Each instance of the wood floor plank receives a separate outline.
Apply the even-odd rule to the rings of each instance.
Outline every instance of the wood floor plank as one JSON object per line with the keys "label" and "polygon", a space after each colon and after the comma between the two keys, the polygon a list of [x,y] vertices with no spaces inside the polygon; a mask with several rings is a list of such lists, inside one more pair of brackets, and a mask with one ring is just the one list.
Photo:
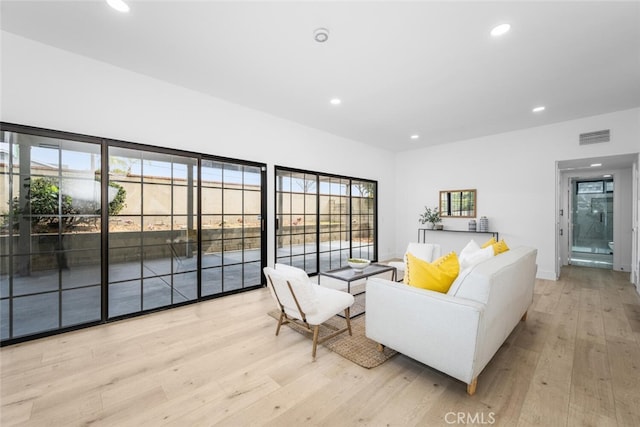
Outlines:
{"label": "wood floor plank", "polygon": [[619,338],[612,338],[607,341],[608,356],[613,388],[617,419],[620,425],[640,425],[640,345],[634,340],[627,340]]}
{"label": "wood floor plank", "polygon": [[580,290],[580,300],[578,322],[579,322],[577,336],[578,339],[588,340],[601,344],[605,344],[606,338],[604,327],[602,307],[600,299],[600,294],[597,289],[589,288],[584,288]]}
{"label": "wood floor plank", "polygon": [[613,387],[606,345],[601,344],[590,339],[584,339],[578,338],[576,341],[574,357],[574,366],[572,378],[570,408],[577,412],[581,411],[597,414],[604,420],[609,419],[616,419]]}
{"label": "wood floor plank", "polygon": [[329,409],[327,415],[321,421],[319,425],[330,426],[341,425],[350,425],[380,423],[384,423],[379,414],[381,408],[388,406],[394,395],[390,390],[401,391],[410,384],[423,369],[407,358],[399,358],[391,369],[382,375],[367,370],[361,371],[367,383],[360,388],[359,392],[342,401],[339,406]]}
{"label": "wood floor plank", "polygon": [[554,313],[559,300],[558,293],[560,293],[562,289],[562,284],[558,284],[556,281],[544,280],[539,280],[538,282],[544,285],[537,290],[540,296],[533,306],[533,310],[540,312],[552,314]]}

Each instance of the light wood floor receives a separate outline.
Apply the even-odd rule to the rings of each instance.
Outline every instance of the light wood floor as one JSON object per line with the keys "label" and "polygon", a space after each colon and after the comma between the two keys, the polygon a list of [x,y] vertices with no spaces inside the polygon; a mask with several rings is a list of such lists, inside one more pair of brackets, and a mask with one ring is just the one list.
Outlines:
{"label": "light wood floor", "polygon": [[537,280],[535,300],[525,324],[521,322],[479,378],[477,394],[469,398],[464,384],[400,354],[372,371],[362,368],[319,346],[317,361],[311,362],[311,342],[287,328],[275,337],[275,321],[265,313],[274,305],[265,289],[0,349],[1,351],[1,425],[101,425],[120,426],[261,425],[284,426],[315,425],[338,426],[428,426],[465,424],[521,426],[640,426],[640,300],[626,274],[598,269],[572,267],[564,269],[560,281]]}

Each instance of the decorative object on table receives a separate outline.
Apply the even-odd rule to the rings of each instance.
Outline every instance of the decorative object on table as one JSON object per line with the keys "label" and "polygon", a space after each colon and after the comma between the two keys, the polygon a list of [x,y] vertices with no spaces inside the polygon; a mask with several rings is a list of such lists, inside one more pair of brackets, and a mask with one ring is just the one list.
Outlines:
{"label": "decorative object on table", "polygon": [[361,271],[363,270],[370,265],[371,261],[366,259],[354,258],[349,258],[347,261],[348,265],[353,269],[357,271]]}
{"label": "decorative object on table", "polygon": [[482,216],[479,221],[479,230],[477,231],[484,232],[488,232],[489,230],[488,219],[486,216]]}
{"label": "decorative object on table", "polygon": [[443,224],[436,224],[435,226],[435,230],[443,230]]}
{"label": "decorative object on table", "polygon": [[468,230],[471,231],[475,232],[476,230],[476,225],[477,227],[476,221],[477,220],[473,219],[471,221],[470,219],[468,226]]}
{"label": "decorative object on table", "polygon": [[442,221],[438,207],[432,208],[428,208],[430,207],[425,206],[425,212],[421,214],[419,220],[421,224],[430,223],[431,225],[431,229],[436,229],[436,225]]}

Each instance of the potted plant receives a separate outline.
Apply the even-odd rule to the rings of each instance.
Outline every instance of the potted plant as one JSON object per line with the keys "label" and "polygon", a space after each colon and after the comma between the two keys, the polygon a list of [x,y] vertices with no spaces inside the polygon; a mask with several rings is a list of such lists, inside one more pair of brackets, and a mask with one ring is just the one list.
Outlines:
{"label": "potted plant", "polygon": [[440,212],[438,208],[430,208],[425,205],[425,212],[420,215],[419,221],[423,224],[427,223],[431,223],[431,229],[436,229],[436,224],[440,223],[442,220],[440,216]]}

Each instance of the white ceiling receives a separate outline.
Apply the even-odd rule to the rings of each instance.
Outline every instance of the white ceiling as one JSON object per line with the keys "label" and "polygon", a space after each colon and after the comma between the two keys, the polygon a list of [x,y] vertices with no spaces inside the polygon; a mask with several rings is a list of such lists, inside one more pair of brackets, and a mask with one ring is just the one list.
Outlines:
{"label": "white ceiling", "polygon": [[[397,151],[526,128],[640,106],[640,2],[495,2],[303,1],[299,2],[131,1],[129,14],[117,13],[103,1],[1,1],[1,25],[3,30],[191,89],[368,144]],[[513,29],[500,39],[488,35],[493,25],[508,21]],[[311,36],[317,27],[328,27],[331,36],[325,44],[316,43]],[[532,107],[545,104],[546,112],[533,114]],[[343,99],[339,107],[328,104],[333,96]],[[410,141],[411,134],[420,134],[418,141]]]}

